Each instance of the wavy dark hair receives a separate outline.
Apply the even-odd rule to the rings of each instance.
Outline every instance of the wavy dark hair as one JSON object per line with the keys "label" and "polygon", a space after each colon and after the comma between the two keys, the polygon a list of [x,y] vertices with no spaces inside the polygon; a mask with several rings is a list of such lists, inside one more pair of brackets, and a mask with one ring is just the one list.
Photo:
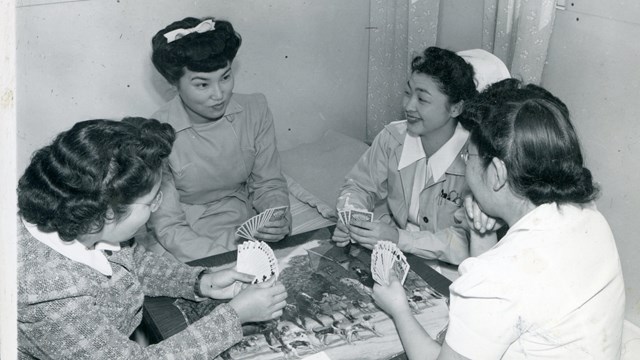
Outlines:
{"label": "wavy dark hair", "polygon": [[[216,20],[212,17],[200,18],[188,17],[172,23],[157,33],[152,39],[152,62],[160,74],[170,83],[175,85],[184,74],[184,68],[194,72],[212,72],[224,68],[233,61],[242,42],[241,37],[234,29],[230,22],[223,20]],[[194,32],[169,43],[163,35],[177,29],[191,29],[206,20],[215,20],[215,30],[200,33]]]}
{"label": "wavy dark hair", "polygon": [[[130,117],[119,121],[97,119],[76,123],[70,130],[60,133],[51,144],[35,152],[27,168],[17,184],[19,215],[27,221],[37,225],[43,232],[57,232],[64,241],[72,241],[80,235],[101,231],[106,220],[119,220],[129,213],[129,204],[150,191],[160,178],[162,167],[170,153],[175,136],[173,128],[156,120]],[[109,209],[113,210],[113,218],[109,219],[107,215]]]}
{"label": "wavy dark hair", "polygon": [[483,158],[485,167],[491,162],[491,158],[496,157],[503,161],[508,171],[508,181],[511,187],[516,193],[529,199],[536,205],[553,202],[562,203],[585,203],[597,198],[599,188],[594,184],[591,172],[585,167],[578,137],[570,120],[569,111],[564,103],[545,89],[536,85],[523,83],[516,79],[506,79],[490,86],[466,107],[462,117],[476,124],[471,133],[471,140],[478,148],[479,155]]}
{"label": "wavy dark hair", "polygon": [[[411,67],[412,73],[421,73],[430,76],[438,83],[440,91],[448,97],[450,106],[464,100],[469,100],[477,95],[476,85],[474,79],[474,68],[460,56],[449,50],[436,47],[427,47],[421,55],[417,56],[412,60]],[[461,124],[466,127],[465,123]]]}

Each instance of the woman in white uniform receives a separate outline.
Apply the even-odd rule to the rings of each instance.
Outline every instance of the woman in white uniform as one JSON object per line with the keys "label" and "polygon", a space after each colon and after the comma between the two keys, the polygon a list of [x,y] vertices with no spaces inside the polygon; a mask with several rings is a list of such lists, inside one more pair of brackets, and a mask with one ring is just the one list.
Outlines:
{"label": "woman in white uniform", "polygon": [[479,256],[466,259],[459,267],[460,277],[450,287],[450,325],[442,348],[430,338],[412,316],[401,284],[394,279],[389,286],[374,286],[374,299],[393,319],[410,359],[619,359],[625,302],[625,293],[619,257],[610,227],[593,203],[597,193],[590,171],[584,167],[580,146],[565,104],[542,88],[510,79],[495,84],[480,95],[462,116],[477,120],[478,126],[471,131],[469,151],[464,154],[467,182],[479,207],[486,215],[503,220],[509,227],[507,234],[491,249]]}

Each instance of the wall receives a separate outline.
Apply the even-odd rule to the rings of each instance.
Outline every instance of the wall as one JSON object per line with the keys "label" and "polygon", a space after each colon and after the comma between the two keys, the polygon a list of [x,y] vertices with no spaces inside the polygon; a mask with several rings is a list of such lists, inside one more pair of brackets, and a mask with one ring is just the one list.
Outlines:
{"label": "wall", "polygon": [[300,143],[313,141],[329,128],[363,140],[365,131],[368,42],[369,0],[270,1],[224,0],[181,1],[161,0],[85,0],[57,3],[53,0],[18,0],[16,14],[17,50],[17,95],[18,171],[19,175],[28,162],[31,152],[47,143],[53,135],[81,120],[92,118],[119,118],[126,115],[148,116],[174,93],[153,68],[150,61],[150,39],[157,31],[171,22],[187,16],[217,16],[230,20],[244,39],[235,64],[237,92],[264,92],[269,101],[275,120],[280,149],[287,149]]}
{"label": "wall", "polygon": [[[634,323],[640,326],[640,245],[638,241],[637,216],[640,211],[640,192],[637,185],[640,181],[640,105],[637,98],[640,93],[640,40],[640,1],[623,1],[574,0],[566,2],[566,9],[557,11],[553,34],[551,38],[547,62],[544,69],[542,84],[565,102],[572,112],[573,121],[582,142],[587,165],[601,186],[601,195],[597,202],[598,207],[607,218],[615,235],[625,278],[627,297],[626,317]],[[442,0],[441,5],[440,31],[437,45],[455,50],[481,46],[482,14],[482,4],[473,0]]]}
{"label": "wall", "polygon": [[459,51],[477,48],[481,48],[482,42],[482,25],[484,5],[483,1],[473,0],[441,0],[440,5],[440,11],[438,25],[438,36],[436,46],[455,51]]}
{"label": "wall", "polygon": [[640,94],[640,41],[640,3],[636,1],[620,1],[575,0],[567,2],[566,11],[558,11],[542,81],[543,85],[564,100],[572,111],[573,121],[581,138],[588,167],[592,170],[594,177],[601,185],[601,196],[597,202],[598,207],[608,220],[616,238],[625,277],[627,300],[626,316],[629,320],[640,326],[640,245],[638,238],[637,215],[640,211],[640,192],[637,187],[640,181],[640,104],[637,99]]}

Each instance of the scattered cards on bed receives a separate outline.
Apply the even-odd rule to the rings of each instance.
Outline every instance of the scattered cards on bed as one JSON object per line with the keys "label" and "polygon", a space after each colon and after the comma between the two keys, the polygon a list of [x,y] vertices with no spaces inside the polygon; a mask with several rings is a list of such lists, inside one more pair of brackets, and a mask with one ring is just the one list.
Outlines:
{"label": "scattered cards on bed", "polygon": [[342,222],[346,225],[351,224],[353,220],[356,220],[366,222],[373,222],[373,213],[365,210],[353,209],[348,210],[344,209],[338,212],[339,217]]}
{"label": "scattered cards on bed", "polygon": [[282,206],[280,207],[270,208],[251,218],[246,221],[240,226],[236,232],[236,235],[250,240],[256,240],[254,236],[258,229],[269,222],[278,221],[285,217],[288,207],[289,206]]}
{"label": "scattered cards on bed", "polygon": [[236,271],[249,274],[256,276],[252,283],[254,284],[264,282],[274,276],[277,278],[279,271],[278,261],[270,247],[264,241],[250,241],[252,240],[244,242],[238,246],[237,253]]}
{"label": "scattered cards on bed", "polygon": [[380,284],[389,285],[390,273],[393,271],[402,284],[404,284],[410,267],[405,256],[395,243],[388,241],[378,241],[374,247],[371,257],[371,272],[374,280]]}

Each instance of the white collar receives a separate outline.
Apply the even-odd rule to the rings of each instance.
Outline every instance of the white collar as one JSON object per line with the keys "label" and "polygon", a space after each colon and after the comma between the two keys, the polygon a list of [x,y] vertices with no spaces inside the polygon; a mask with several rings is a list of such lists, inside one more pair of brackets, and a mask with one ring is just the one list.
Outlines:
{"label": "white collar", "polygon": [[[459,153],[469,137],[469,132],[458,123],[452,137],[439,149],[429,158],[428,165],[431,170],[432,176],[435,182],[443,175],[457,157]],[[406,132],[402,153],[398,165],[398,171],[412,164],[421,159],[426,158],[420,137]]]}
{"label": "white collar", "polygon": [[90,249],[76,240],[70,242],[62,240],[59,236],[57,232],[46,233],[39,230],[35,224],[32,224],[23,219],[22,221],[26,228],[33,237],[62,255],[74,261],[88,266],[107,276],[111,276],[113,272],[110,264],[102,250],[119,251],[121,245],[115,245],[103,242],[96,243],[94,249]]}

